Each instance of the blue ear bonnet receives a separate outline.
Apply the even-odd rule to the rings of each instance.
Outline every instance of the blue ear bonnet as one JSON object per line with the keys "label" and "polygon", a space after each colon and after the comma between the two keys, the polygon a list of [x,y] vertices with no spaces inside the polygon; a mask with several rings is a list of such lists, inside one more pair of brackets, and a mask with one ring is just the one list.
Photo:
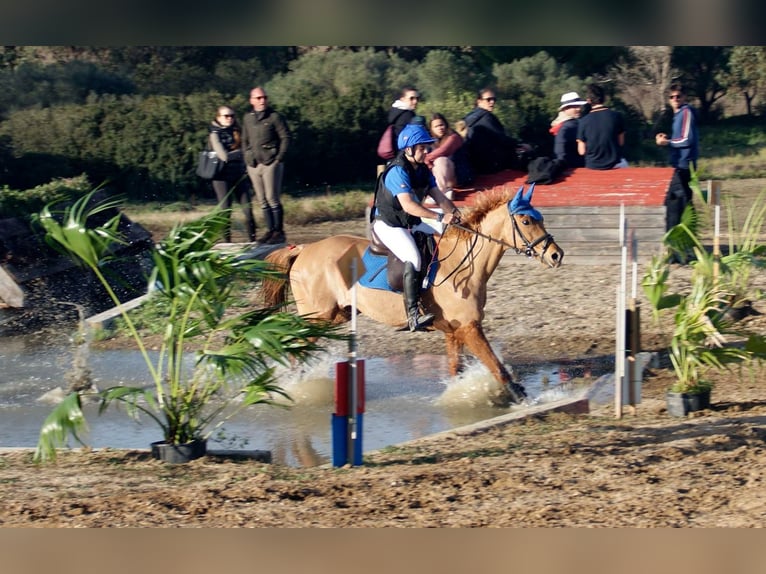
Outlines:
{"label": "blue ear bonnet", "polygon": [[525,195],[524,190],[524,185],[521,186],[512,200],[508,202],[508,210],[511,215],[527,215],[541,222],[543,221],[543,217],[541,213],[531,205],[531,200],[535,185],[533,182]]}

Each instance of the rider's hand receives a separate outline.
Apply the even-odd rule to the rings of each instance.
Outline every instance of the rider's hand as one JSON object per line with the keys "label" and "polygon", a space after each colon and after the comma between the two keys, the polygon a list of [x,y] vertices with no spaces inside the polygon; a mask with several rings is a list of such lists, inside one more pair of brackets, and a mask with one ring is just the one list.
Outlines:
{"label": "rider's hand", "polygon": [[447,225],[452,224],[460,224],[460,214],[458,210],[455,210],[451,213],[445,213],[442,222]]}

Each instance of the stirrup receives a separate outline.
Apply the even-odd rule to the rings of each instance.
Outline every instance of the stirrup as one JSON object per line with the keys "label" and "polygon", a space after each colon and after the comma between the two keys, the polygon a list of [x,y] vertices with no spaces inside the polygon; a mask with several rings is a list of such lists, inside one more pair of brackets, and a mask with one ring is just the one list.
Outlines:
{"label": "stirrup", "polygon": [[434,319],[434,314],[426,314],[424,315],[415,315],[408,318],[408,327],[410,332],[421,331],[426,329],[423,328],[430,326]]}

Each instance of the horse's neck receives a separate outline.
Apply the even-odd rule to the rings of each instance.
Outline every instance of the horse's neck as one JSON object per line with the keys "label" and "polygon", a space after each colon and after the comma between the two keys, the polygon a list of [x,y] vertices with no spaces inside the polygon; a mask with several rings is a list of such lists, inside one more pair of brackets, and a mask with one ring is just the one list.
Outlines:
{"label": "horse's neck", "polygon": [[[450,254],[442,266],[447,273],[459,265],[463,268],[471,269],[470,280],[479,283],[484,284],[496,269],[506,248],[500,243],[475,235],[469,235],[468,238],[463,237],[449,236],[449,244],[440,246],[440,252]],[[483,235],[504,241],[501,237],[503,227],[502,214],[494,213],[498,210],[493,210],[476,226],[476,230]],[[471,255],[465,255],[469,250]]]}

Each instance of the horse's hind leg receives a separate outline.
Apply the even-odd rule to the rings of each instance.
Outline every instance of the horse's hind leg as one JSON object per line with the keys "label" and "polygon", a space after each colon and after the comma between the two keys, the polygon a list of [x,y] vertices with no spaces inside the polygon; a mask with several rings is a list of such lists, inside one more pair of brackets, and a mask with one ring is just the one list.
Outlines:
{"label": "horse's hind leg", "polygon": [[496,356],[488,342],[479,323],[474,321],[457,329],[455,335],[459,342],[465,344],[472,353],[489,369],[491,373],[500,384],[496,394],[490,397],[493,403],[499,406],[507,406],[509,402],[520,403],[527,396],[524,387],[514,382],[512,376]]}

